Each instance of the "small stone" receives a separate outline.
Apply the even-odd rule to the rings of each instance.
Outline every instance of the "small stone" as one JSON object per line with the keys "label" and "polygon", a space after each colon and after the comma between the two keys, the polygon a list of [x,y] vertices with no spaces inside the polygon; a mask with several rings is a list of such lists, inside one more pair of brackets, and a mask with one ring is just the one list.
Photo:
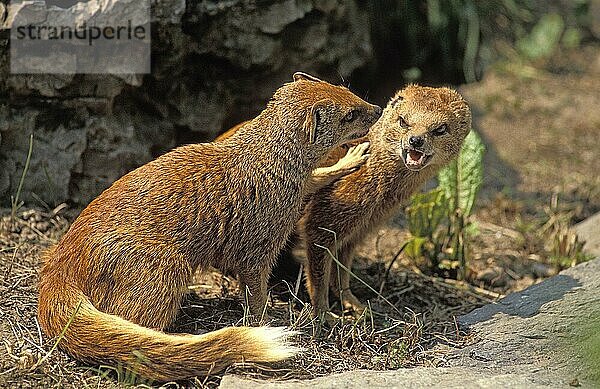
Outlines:
{"label": "small stone", "polygon": [[495,266],[486,269],[478,273],[476,279],[485,283],[492,286],[502,286],[506,285],[506,276],[504,271],[501,267]]}
{"label": "small stone", "polygon": [[531,270],[533,275],[538,278],[546,278],[555,275],[558,271],[553,267],[543,263],[536,262],[531,266]]}

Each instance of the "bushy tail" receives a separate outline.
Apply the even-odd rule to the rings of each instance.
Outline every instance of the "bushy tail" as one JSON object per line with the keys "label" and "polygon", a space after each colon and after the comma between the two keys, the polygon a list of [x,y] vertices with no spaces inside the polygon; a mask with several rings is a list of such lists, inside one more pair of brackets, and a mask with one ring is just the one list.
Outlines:
{"label": "bushy tail", "polygon": [[294,333],[282,327],[229,327],[202,335],[169,334],[142,327],[117,316],[104,313],[96,309],[82,291],[73,285],[65,284],[64,280],[59,284],[50,285],[46,282],[41,286],[38,313],[41,326],[49,336],[55,337],[65,332],[58,345],[77,359],[90,363],[98,363],[118,367],[124,367],[136,374],[157,381],[167,381],[205,375],[218,372],[235,362],[272,362],[284,360],[296,354],[300,350],[288,343],[288,337]]}

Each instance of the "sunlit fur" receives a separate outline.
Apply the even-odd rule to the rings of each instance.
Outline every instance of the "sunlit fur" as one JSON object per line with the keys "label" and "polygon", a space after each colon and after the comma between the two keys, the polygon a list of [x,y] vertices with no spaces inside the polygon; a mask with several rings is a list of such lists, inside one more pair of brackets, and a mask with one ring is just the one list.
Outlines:
{"label": "sunlit fur", "polygon": [[[344,154],[340,154],[343,150],[333,150],[334,154],[334,158],[328,157],[323,161],[323,166],[318,167],[313,170],[310,176],[307,187],[307,193],[311,194],[320,189],[330,184],[336,180],[356,170],[367,160],[369,144],[367,141],[352,147]],[[250,121],[246,121],[238,124],[218,136],[214,141],[219,142],[224,140],[230,137]]]}
{"label": "sunlit fur", "polygon": [[[265,110],[224,142],[180,147],[123,176],[84,209],[60,242],[46,253],[40,277],[39,323],[46,334],[53,338],[65,330],[59,346],[81,361],[127,368],[142,376],[161,381],[172,380],[218,372],[234,362],[280,360],[293,355],[297,349],[286,345],[287,332],[282,329],[252,328],[228,328],[202,335],[170,335],[161,333],[175,318],[188,282],[196,269],[210,266],[237,274],[249,297],[249,308],[254,315],[259,316],[266,303],[266,287],[273,263],[300,215],[309,175],[329,149],[354,134],[363,133],[379,118],[380,110],[343,88],[301,76],[277,91]],[[361,111],[361,116],[350,124],[340,119],[354,108]],[[314,143],[309,140],[310,130],[315,133]]]}
{"label": "sunlit fur", "polygon": [[[307,265],[307,285],[316,313],[329,310],[328,297],[329,288],[338,295],[341,289],[344,308],[363,309],[363,304],[350,292],[348,272],[341,271],[339,275],[340,284],[338,284],[337,266],[332,266],[331,256],[321,246],[329,248],[347,268],[351,268],[353,249],[367,234],[397,212],[409,197],[426,181],[437,173],[441,167],[457,157],[463,141],[471,128],[471,114],[468,105],[456,91],[448,88],[433,88],[411,85],[398,92],[384,110],[382,116],[371,129],[368,136],[371,146],[369,160],[355,172],[345,176],[314,194],[305,209],[301,224],[301,234],[306,241]],[[402,159],[402,149],[409,137],[417,135],[425,137],[422,149],[433,154],[430,164],[418,172],[407,169]],[[430,131],[445,123],[448,127],[448,134],[434,137]],[[409,123],[410,128],[402,128],[399,122],[400,115]],[[335,231],[335,236],[321,228]],[[330,156],[335,159],[335,151]]]}

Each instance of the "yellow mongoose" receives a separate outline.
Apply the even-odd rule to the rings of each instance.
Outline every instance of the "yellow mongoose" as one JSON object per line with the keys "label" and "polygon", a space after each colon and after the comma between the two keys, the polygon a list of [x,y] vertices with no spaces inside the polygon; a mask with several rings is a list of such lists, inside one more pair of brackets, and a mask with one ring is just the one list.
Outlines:
{"label": "yellow mongoose", "polygon": [[84,209],[60,242],[46,253],[40,277],[38,314],[41,327],[52,338],[64,333],[59,345],[74,357],[87,362],[124,366],[142,376],[161,381],[174,380],[217,372],[237,361],[278,361],[292,356],[297,350],[285,341],[290,332],[280,328],[229,327],[203,335],[174,335],[161,332],[174,320],[187,284],[196,269],[210,266],[237,274],[249,297],[249,309],[259,316],[266,303],[266,287],[273,263],[299,217],[311,172],[330,149],[350,139],[364,135],[381,114],[381,108],[367,103],[343,87],[335,86],[298,72],[293,81],[278,89],[264,111],[230,138],[218,143],[188,145],[176,149],[123,176]]}
{"label": "yellow mongoose", "polygon": [[[436,174],[439,169],[458,156],[463,141],[471,127],[471,113],[467,104],[457,92],[448,88],[434,88],[411,85],[397,93],[384,110],[382,116],[369,131],[370,157],[359,169],[314,193],[305,207],[303,216],[299,224],[302,236],[306,242],[307,264],[306,274],[308,291],[317,314],[329,310],[328,293],[329,289],[339,297],[340,290],[343,307],[361,311],[365,306],[350,292],[349,273],[340,269],[338,285],[337,265],[332,265],[331,256],[320,246],[329,248],[347,268],[351,269],[353,249],[371,230],[393,215],[406,200],[426,181]],[[334,231],[336,235],[326,232],[323,228]]]}

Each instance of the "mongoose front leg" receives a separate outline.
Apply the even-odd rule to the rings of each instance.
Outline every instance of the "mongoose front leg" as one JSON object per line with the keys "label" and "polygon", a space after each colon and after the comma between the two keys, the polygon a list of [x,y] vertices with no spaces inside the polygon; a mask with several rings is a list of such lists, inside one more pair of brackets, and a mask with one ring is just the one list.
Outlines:
{"label": "mongoose front leg", "polygon": [[367,154],[370,144],[369,142],[364,142],[356,146],[351,147],[344,156],[333,165],[328,167],[321,167],[314,170],[313,171],[309,181],[310,192],[312,193],[328,185],[342,177],[355,171],[368,159],[369,154]]}
{"label": "mongoose front leg", "polygon": [[259,323],[268,319],[267,310],[268,296],[267,291],[268,281],[270,273],[270,267],[269,270],[264,269],[259,271],[245,270],[239,275],[241,291],[242,297],[246,304],[250,313],[253,317],[253,321]]}
{"label": "mongoose front leg", "polygon": [[328,286],[330,282],[331,266],[332,260],[329,253],[324,249],[308,242],[307,247],[307,260],[306,269],[307,287],[314,309],[315,317],[324,312],[329,312],[329,290]]}

